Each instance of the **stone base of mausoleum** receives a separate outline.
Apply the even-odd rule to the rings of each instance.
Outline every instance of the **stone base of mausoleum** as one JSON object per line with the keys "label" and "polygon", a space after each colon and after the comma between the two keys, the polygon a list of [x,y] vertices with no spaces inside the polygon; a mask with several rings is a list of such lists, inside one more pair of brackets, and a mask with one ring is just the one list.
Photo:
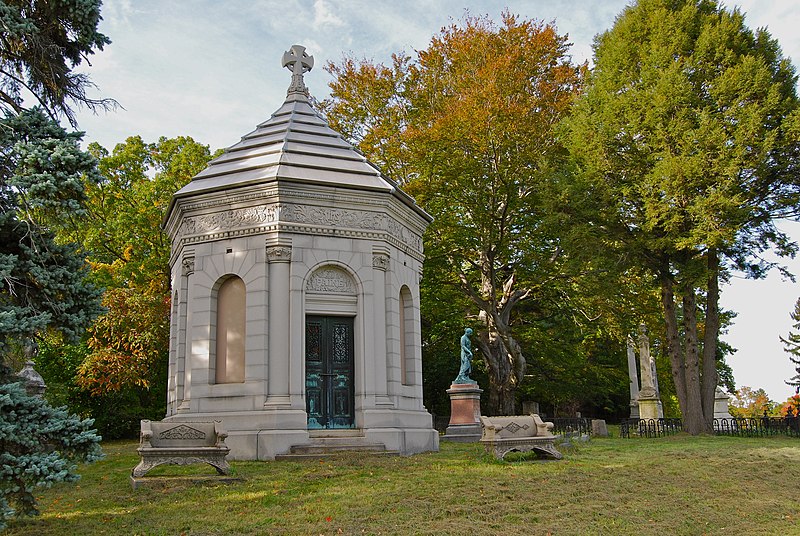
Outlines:
{"label": "stone base of mausoleum", "polygon": [[[228,434],[226,444],[230,449],[229,460],[273,460],[277,456],[289,453],[293,446],[306,445],[311,441],[307,427],[307,414],[301,410],[284,409],[249,412],[220,412],[175,414],[167,417],[163,421],[176,422],[220,420]],[[388,451],[395,451],[402,455],[410,455],[439,449],[439,434],[432,426],[431,416],[427,411],[389,410],[364,410],[362,416],[363,426],[352,430],[369,442],[383,444]]]}

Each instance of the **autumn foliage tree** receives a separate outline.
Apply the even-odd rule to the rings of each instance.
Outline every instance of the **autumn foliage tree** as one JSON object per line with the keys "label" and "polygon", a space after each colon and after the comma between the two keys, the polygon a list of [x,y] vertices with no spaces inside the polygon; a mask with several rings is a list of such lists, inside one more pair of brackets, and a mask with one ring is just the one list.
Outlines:
{"label": "autumn foliage tree", "polygon": [[764,414],[771,415],[775,414],[778,409],[778,404],[770,399],[765,390],[761,388],[757,389],[753,389],[747,386],[742,386],[735,392],[729,408],[731,415],[738,418],[756,418],[764,416]]}
{"label": "autumn foliage tree", "polygon": [[[147,143],[135,135],[109,152],[97,144],[92,144],[89,149],[99,160],[100,181],[86,184],[87,211],[65,223],[62,229],[63,236],[80,243],[87,254],[95,279],[107,288],[102,301],[106,311],[88,330],[88,355],[78,370],[77,383],[92,393],[99,395],[130,389],[146,390],[155,385],[161,385],[166,374],[170,312],[169,269],[170,242],[160,227],[173,193],[204,168],[211,155],[209,149],[188,137],[162,138],[155,143]],[[161,390],[154,399],[163,402]]]}
{"label": "autumn foliage tree", "polygon": [[515,412],[515,393],[527,369],[526,355],[516,333],[520,322],[518,308],[523,302],[542,299],[562,275],[559,242],[545,221],[543,208],[550,177],[564,153],[553,133],[553,128],[568,111],[581,85],[582,69],[570,63],[567,40],[551,25],[506,14],[499,25],[486,18],[466,16],[462,24],[443,28],[415,58],[395,54],[391,67],[350,59],[327,67],[336,78],[331,84],[331,99],[323,104],[332,126],[350,135],[373,162],[403,181],[404,187],[435,219],[426,235],[426,285],[452,285],[464,298],[477,329],[477,344],[489,378],[489,411],[508,414]]}

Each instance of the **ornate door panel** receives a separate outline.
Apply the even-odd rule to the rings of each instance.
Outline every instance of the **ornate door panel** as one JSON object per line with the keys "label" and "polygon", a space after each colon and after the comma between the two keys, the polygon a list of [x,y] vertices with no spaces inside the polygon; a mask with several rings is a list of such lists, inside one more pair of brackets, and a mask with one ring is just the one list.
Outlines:
{"label": "ornate door panel", "polygon": [[354,390],[353,386],[354,354],[353,317],[320,316],[306,316],[306,405],[309,429],[331,428],[352,428],[354,424]]}

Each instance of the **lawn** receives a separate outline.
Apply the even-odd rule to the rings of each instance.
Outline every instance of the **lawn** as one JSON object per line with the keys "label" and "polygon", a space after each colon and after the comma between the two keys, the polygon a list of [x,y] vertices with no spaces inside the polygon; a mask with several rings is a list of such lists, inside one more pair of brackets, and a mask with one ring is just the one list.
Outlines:
{"label": "lawn", "polygon": [[[232,462],[234,472],[245,481],[227,485],[200,486],[183,483],[160,489],[131,489],[128,474],[137,461],[134,442],[106,442],[106,460],[79,468],[83,477],[77,484],[56,486],[40,493],[41,516],[13,521],[6,535],[136,534],[193,535],[230,534],[353,534],[554,535],[589,534],[670,536],[679,534],[800,535],[800,504],[797,493],[800,482],[800,440],[789,438],[692,437],[681,435],[662,439],[597,439],[564,452],[564,461],[496,461],[474,444],[443,443],[440,452],[408,457],[345,456],[321,461],[287,462]],[[189,473],[208,473],[210,466],[189,467]],[[158,472],[173,475],[185,468],[166,467]]]}

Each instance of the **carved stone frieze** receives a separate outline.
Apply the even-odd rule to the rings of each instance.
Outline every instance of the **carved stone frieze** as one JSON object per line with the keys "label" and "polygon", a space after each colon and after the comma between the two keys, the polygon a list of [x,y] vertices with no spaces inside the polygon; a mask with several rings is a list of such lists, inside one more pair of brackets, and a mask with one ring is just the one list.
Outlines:
{"label": "carved stone frieze", "polygon": [[281,214],[281,220],[289,222],[304,223],[334,227],[354,228],[361,229],[382,230],[386,228],[385,215],[367,211],[347,210],[304,205],[290,205],[283,206]]}
{"label": "carved stone frieze", "polygon": [[307,281],[306,288],[307,292],[356,295],[356,286],[351,276],[343,270],[332,266],[324,266],[314,271]]}
{"label": "carved stone frieze", "polygon": [[279,262],[290,262],[292,249],[290,246],[268,246],[266,250],[268,262],[272,263]]}
{"label": "carved stone frieze", "polygon": [[261,205],[197,216],[184,218],[179,233],[180,235],[197,234],[263,224],[277,221],[280,208],[278,205]]}
{"label": "carved stone frieze", "polygon": [[406,246],[417,252],[422,252],[422,241],[420,236],[387,214],[365,210],[356,210],[333,208],[296,204],[270,204],[229,210],[184,218],[178,230],[178,240],[190,235],[199,235],[232,231],[237,229],[250,228],[278,222],[296,223],[334,228],[338,231],[355,230],[382,231],[386,233]]}

